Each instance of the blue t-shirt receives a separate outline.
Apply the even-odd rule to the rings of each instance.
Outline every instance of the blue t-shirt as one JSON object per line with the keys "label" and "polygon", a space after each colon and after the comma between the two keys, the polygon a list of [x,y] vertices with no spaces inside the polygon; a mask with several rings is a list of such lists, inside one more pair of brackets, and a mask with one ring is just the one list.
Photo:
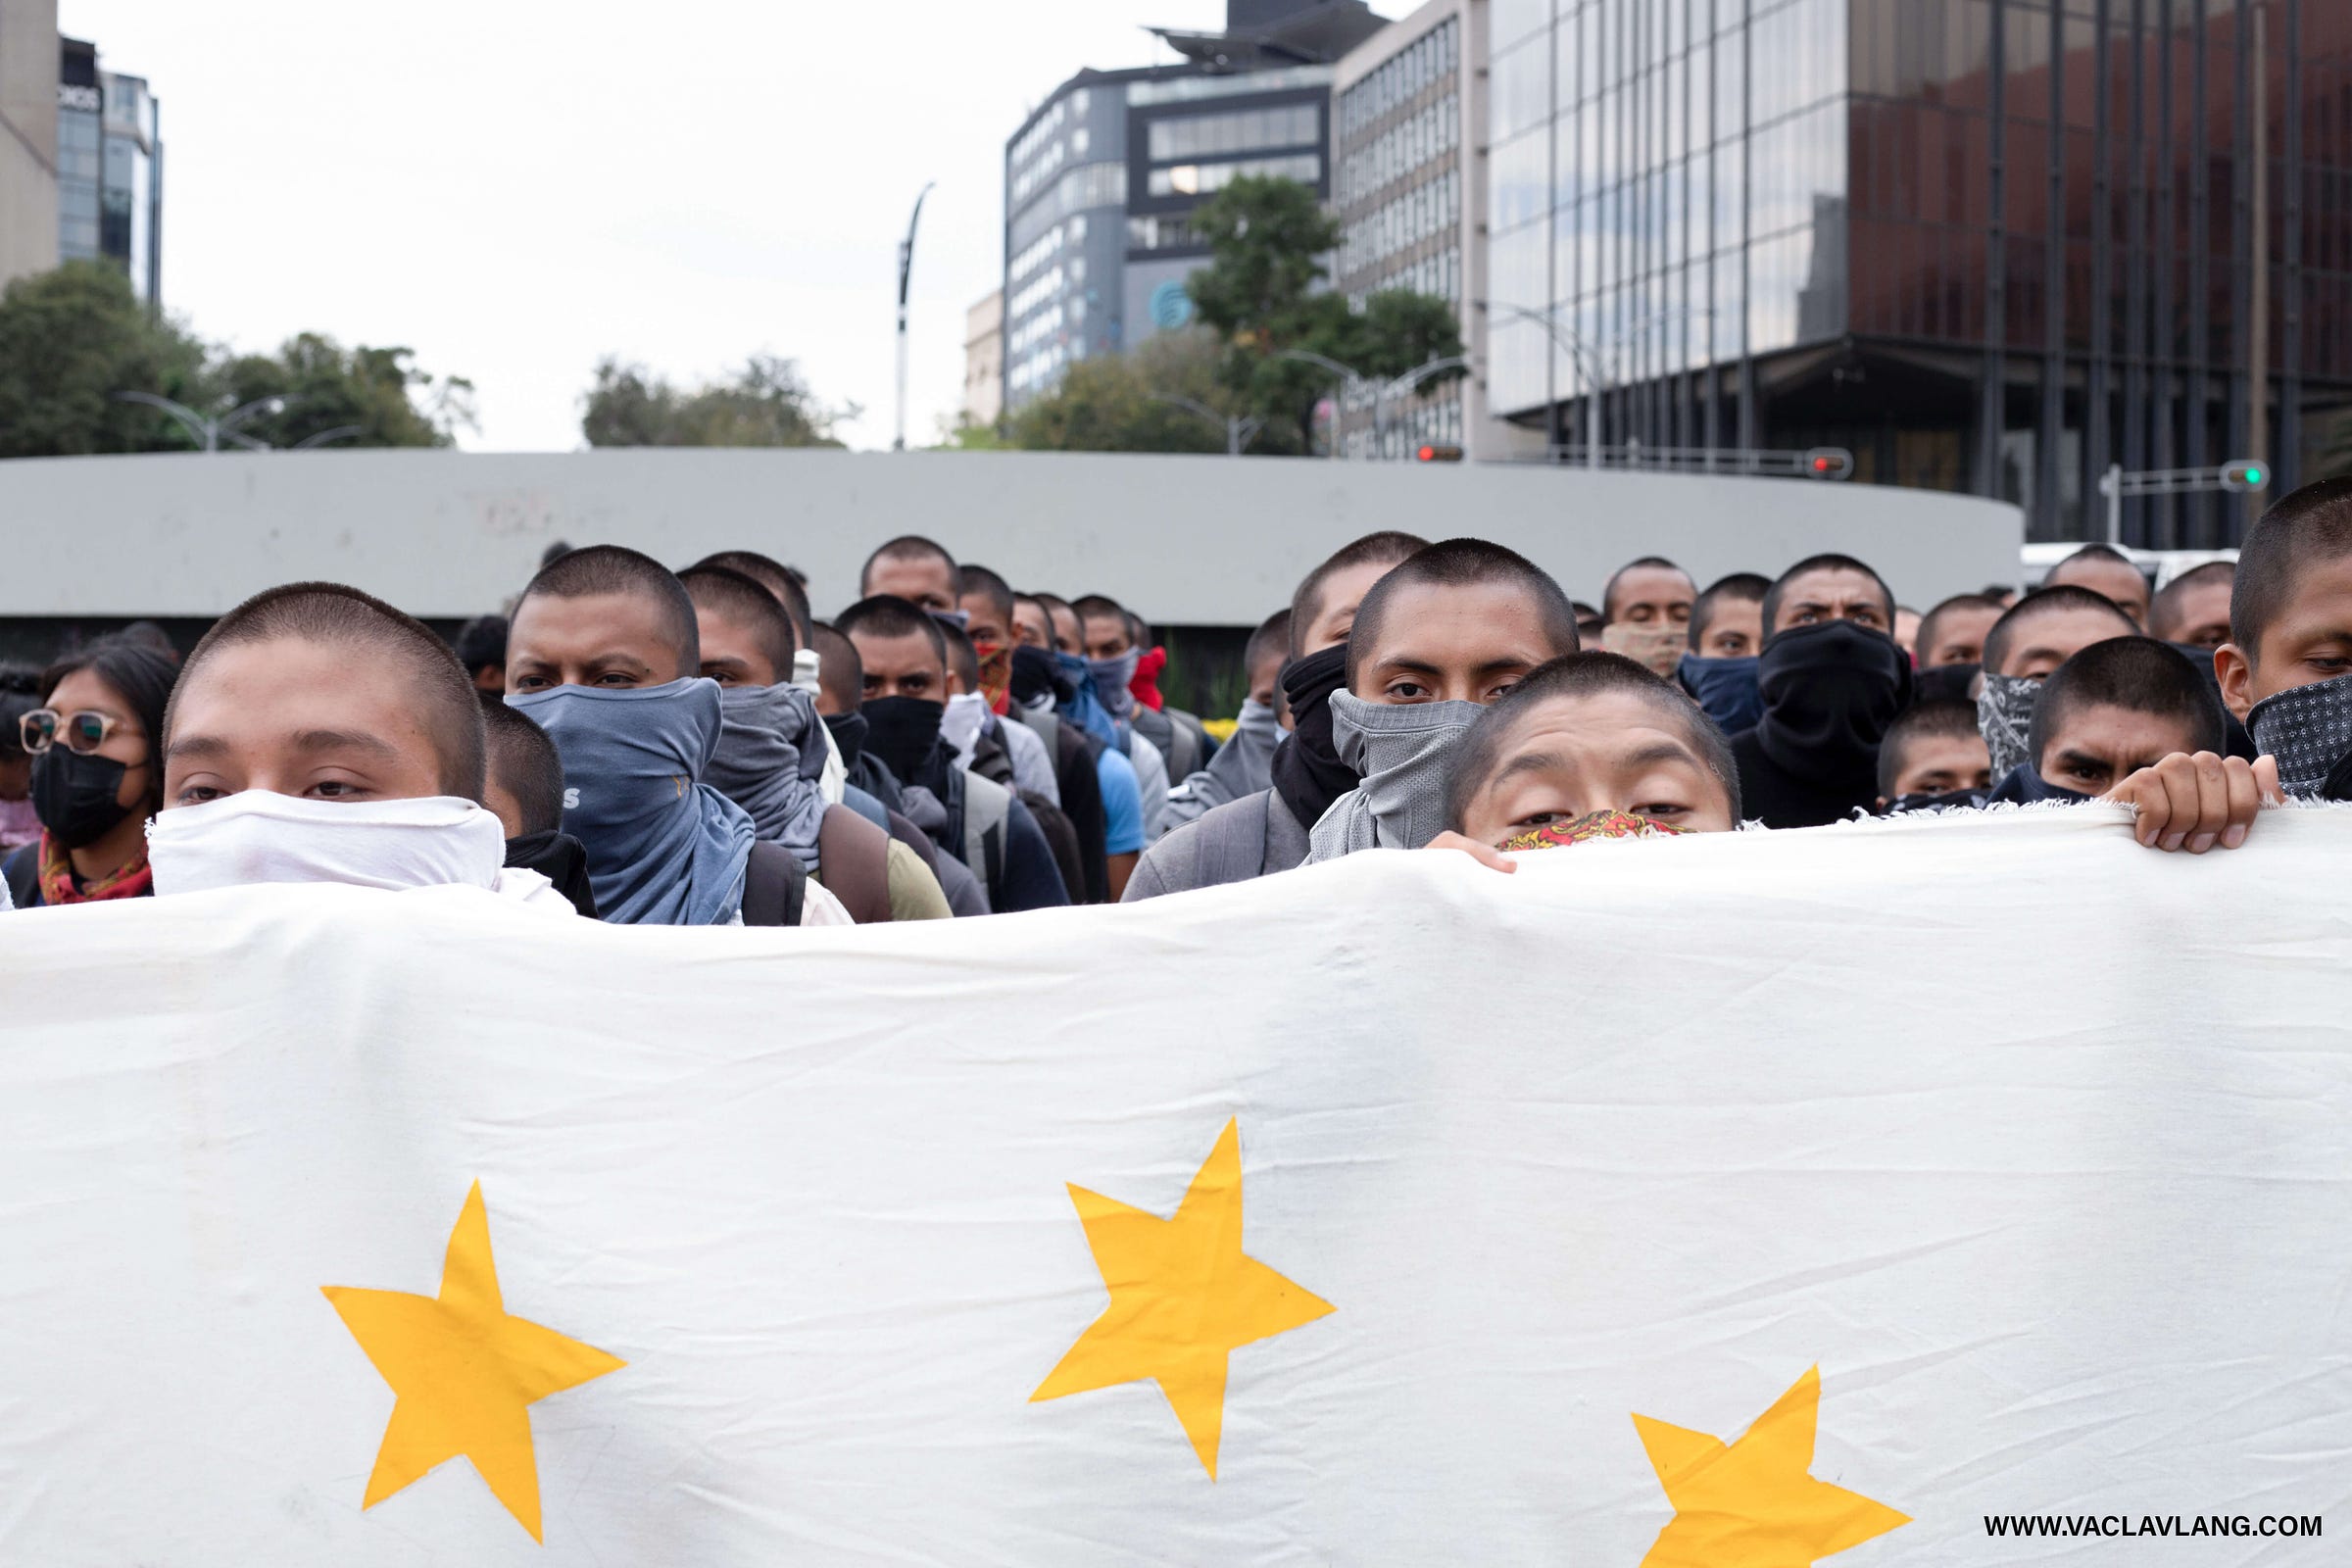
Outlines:
{"label": "blue t-shirt", "polygon": [[1105,823],[1105,853],[1112,856],[1141,852],[1145,846],[1144,822],[1138,778],[1130,760],[1116,749],[1106,746],[1100,754],[1097,764]]}

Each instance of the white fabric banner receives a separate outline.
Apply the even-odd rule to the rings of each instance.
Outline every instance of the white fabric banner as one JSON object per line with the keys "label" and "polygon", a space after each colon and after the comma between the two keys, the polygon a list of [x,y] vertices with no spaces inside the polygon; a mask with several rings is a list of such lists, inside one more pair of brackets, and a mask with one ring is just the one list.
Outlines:
{"label": "white fabric banner", "polygon": [[[471,890],[258,889],[8,916],[0,922],[0,1558],[8,1564],[1645,1564],[1649,1566],[2340,1562],[2352,1523],[2352,813],[2269,812],[2244,851],[2193,858],[2139,850],[2110,807],[1966,820],[1589,845],[1528,857],[1509,878],[1453,856],[1376,853],[1257,884],[1126,907],[846,932],[621,929],[543,919]],[[2097,1534],[2003,1540],[2010,1515]]]}

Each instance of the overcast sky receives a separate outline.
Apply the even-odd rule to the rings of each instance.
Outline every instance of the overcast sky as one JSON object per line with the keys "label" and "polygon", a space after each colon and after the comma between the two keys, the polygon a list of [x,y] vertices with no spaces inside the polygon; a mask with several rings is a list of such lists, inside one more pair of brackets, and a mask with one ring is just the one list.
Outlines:
{"label": "overcast sky", "polygon": [[618,354],[679,380],[711,376],[761,349],[795,357],[822,399],[864,409],[841,433],[858,447],[887,447],[892,434],[895,247],[923,181],[939,181],[924,212],[914,273],[908,442],[926,444],[960,404],[964,309],[999,282],[1003,144],[1031,106],[1079,67],[1127,68],[1174,58],[1141,24],[1221,25],[1223,0],[901,0],[900,4],[672,0],[613,7],[498,0],[377,6],[248,0],[229,8],[172,0],[59,0],[61,29],[98,43],[103,68],[148,77],[160,100],[167,160],[163,267],[165,303],[206,338],[262,350],[300,330],[416,349],[421,367],[475,381],[482,430],[463,443],[477,450],[564,450],[578,446],[579,400],[600,355]]}

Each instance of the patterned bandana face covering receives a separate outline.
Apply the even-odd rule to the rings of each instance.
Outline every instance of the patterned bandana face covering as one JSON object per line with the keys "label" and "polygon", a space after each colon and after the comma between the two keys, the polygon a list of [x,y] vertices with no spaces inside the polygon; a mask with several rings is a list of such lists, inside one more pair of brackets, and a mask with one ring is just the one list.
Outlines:
{"label": "patterned bandana face covering", "polygon": [[1979,729],[1989,751],[1992,778],[1997,781],[2028,760],[2030,726],[2042,683],[2038,678],[2003,675],[1986,670],[1977,707]]}
{"label": "patterned bandana face covering", "polygon": [[2352,750],[2352,673],[2276,693],[2254,705],[2246,723],[2259,752],[2276,759],[2281,790],[2292,799],[2318,799],[2330,772]]}
{"label": "patterned bandana face covering", "polygon": [[1695,831],[1690,827],[1668,824],[1636,814],[1606,808],[1586,814],[1572,822],[1547,824],[1513,836],[1496,846],[1505,853],[1565,847],[1599,839],[1647,838],[1682,835]]}

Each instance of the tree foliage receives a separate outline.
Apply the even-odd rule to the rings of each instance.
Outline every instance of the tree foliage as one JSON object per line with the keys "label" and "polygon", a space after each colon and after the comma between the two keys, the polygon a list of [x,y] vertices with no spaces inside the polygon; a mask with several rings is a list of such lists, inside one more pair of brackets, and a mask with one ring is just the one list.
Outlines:
{"label": "tree foliage", "polygon": [[[1228,439],[1221,417],[1250,413],[1219,380],[1221,346],[1215,334],[1199,330],[1153,336],[1129,355],[1092,357],[1070,367],[1054,389],[1023,406],[1010,417],[1009,445],[1032,450],[1223,453]],[[1245,450],[1263,453],[1297,450],[1290,430],[1260,430]],[[1189,402],[1210,411],[1206,416],[1185,405]]]}
{"label": "tree foliage", "polygon": [[1430,362],[1463,353],[1453,307],[1442,299],[1401,290],[1371,294],[1360,311],[1323,287],[1328,273],[1322,259],[1339,243],[1338,222],[1321,210],[1310,187],[1288,179],[1245,176],[1197,208],[1192,225],[1211,246],[1211,262],[1186,283],[1200,318],[1224,343],[1217,379],[1250,411],[1295,433],[1298,450],[1310,449],[1315,406],[1337,390],[1335,371],[1291,355],[1294,351],[1319,355],[1370,378],[1392,379]]}
{"label": "tree foliage", "polygon": [[591,447],[841,447],[833,432],[836,423],[858,416],[856,405],[831,408],[819,403],[791,359],[754,354],[731,379],[683,390],[638,366],[609,356],[596,367],[594,385],[584,398],[583,434]]}
{"label": "tree foliage", "polygon": [[208,348],[177,322],[150,316],[120,269],[102,261],[79,261],[17,280],[0,297],[0,458],[190,450],[202,444],[183,422],[152,407],[122,400],[122,392],[149,393],[183,404],[201,418],[218,417],[256,399],[284,398],[283,407],[239,420],[238,430],[270,446],[290,446],[310,436],[347,428],[337,444],[375,446],[446,446],[471,420],[470,384],[459,377],[436,379],[412,367],[408,348],[343,347],[320,334],[301,333],[272,354],[234,355]]}

